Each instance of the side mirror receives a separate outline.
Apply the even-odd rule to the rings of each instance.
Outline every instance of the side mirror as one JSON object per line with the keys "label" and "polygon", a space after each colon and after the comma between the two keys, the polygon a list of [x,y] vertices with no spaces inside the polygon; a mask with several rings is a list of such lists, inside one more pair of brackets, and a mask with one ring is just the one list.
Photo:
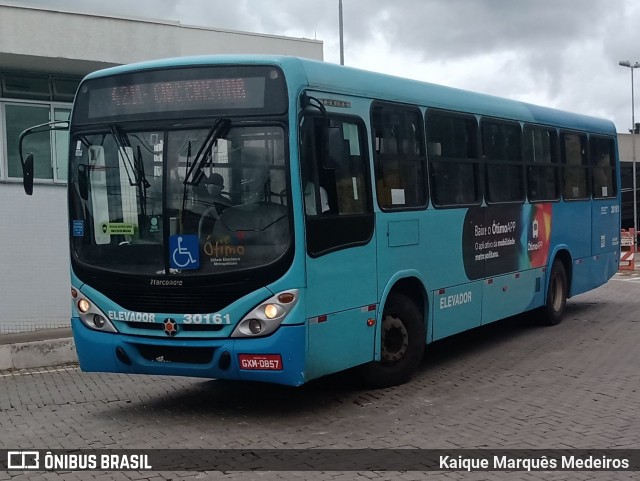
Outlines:
{"label": "side mirror", "polygon": [[20,134],[18,142],[18,150],[23,172],[23,184],[26,195],[32,195],[33,190],[34,168],[34,158],[32,153],[28,153],[26,159],[23,158],[23,144],[24,138],[32,134],[53,130],[69,130],[69,122],[65,121],[53,121],[34,126],[26,129]]}
{"label": "side mirror", "polygon": [[34,157],[32,153],[28,153],[25,160],[22,165],[23,173],[23,184],[26,195],[32,195],[33,190],[34,168]]}

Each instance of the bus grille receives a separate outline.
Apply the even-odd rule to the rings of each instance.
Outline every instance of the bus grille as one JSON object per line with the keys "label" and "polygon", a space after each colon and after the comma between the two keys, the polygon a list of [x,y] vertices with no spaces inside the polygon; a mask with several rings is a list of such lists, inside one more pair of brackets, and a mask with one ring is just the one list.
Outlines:
{"label": "bus grille", "polygon": [[[215,332],[220,331],[226,326],[221,324],[180,324],[180,330],[184,332]],[[163,331],[164,327],[164,323],[140,322],[126,322],[126,324],[129,328],[136,329],[141,329]]]}
{"label": "bus grille", "polygon": [[239,284],[213,286],[175,287],[159,287],[116,285],[98,285],[94,283],[95,288],[125,309],[137,312],[147,312],[184,314],[213,313],[219,312],[237,300],[261,286],[255,283],[246,282]]}

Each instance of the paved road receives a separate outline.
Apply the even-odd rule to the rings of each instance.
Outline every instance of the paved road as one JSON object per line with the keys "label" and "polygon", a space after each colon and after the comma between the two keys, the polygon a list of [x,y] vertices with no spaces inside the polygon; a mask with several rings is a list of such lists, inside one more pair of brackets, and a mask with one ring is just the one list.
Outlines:
{"label": "paved road", "polygon": [[[398,448],[635,448],[640,446],[640,315],[640,278],[634,274],[619,275],[602,288],[570,300],[564,322],[557,327],[538,327],[530,316],[520,316],[437,343],[430,348],[418,373],[408,385],[382,390],[367,390],[345,375],[332,376],[297,388],[179,378],[86,374],[73,367],[0,374],[0,447],[25,449],[98,448]],[[0,480],[150,479],[328,479],[633,479],[637,473],[552,472],[518,473],[323,472],[319,473],[265,472],[204,473],[136,472],[110,473],[84,472],[48,473],[0,472]]]}

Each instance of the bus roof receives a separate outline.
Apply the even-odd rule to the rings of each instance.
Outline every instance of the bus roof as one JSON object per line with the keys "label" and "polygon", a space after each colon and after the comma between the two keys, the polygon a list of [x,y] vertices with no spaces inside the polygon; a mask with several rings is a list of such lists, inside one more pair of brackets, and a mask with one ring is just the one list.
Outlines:
{"label": "bus roof", "polygon": [[212,55],[170,58],[143,62],[104,69],[89,74],[86,79],[95,78],[142,70],[208,65],[240,64],[253,65],[278,65],[286,72],[288,86],[295,95],[302,89],[308,88],[367,98],[405,103],[514,120],[616,136],[616,129],[612,121],[540,106],[528,103],[450,87],[313,60],[288,56],[262,55]]}

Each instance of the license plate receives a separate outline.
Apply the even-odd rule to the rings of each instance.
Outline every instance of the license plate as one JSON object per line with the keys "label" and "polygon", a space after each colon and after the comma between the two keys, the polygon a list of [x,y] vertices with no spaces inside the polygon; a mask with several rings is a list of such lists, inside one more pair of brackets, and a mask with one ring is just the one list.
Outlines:
{"label": "license plate", "polygon": [[281,355],[277,354],[238,354],[240,369],[247,370],[273,370],[278,371],[283,369]]}

